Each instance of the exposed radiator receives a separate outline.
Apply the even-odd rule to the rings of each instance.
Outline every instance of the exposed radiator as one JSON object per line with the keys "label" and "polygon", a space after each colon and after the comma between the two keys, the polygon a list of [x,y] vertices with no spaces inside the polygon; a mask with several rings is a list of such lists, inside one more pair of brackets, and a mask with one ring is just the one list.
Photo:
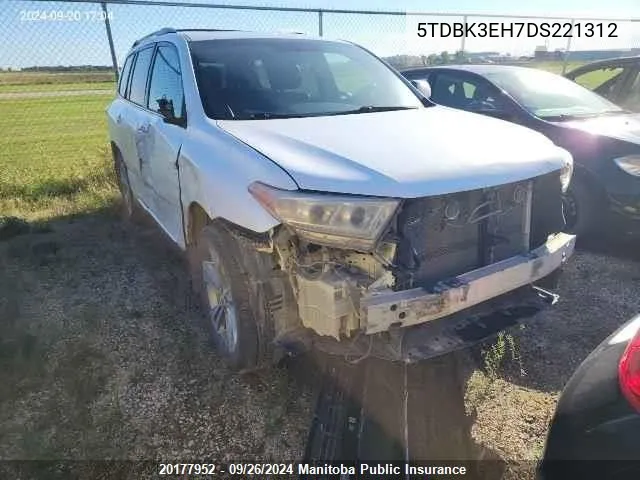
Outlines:
{"label": "exposed radiator", "polygon": [[529,180],[490,188],[452,194],[414,199],[406,201],[398,218],[397,231],[399,238],[396,261],[399,268],[395,275],[395,288],[399,290],[421,286],[428,287],[440,281],[506,258],[528,251],[530,246],[531,208],[534,181]]}

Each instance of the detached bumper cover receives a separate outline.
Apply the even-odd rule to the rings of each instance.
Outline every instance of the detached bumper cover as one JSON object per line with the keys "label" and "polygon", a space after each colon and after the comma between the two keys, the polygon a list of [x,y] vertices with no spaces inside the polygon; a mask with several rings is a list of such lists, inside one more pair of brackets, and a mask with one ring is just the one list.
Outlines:
{"label": "detached bumper cover", "polygon": [[458,276],[439,284],[430,291],[422,288],[418,288],[396,292],[389,290],[369,294],[361,299],[360,308],[361,318],[364,322],[366,335],[387,331],[395,327],[407,327],[443,318],[536,282],[550,274],[562,265],[573,254],[576,236],[560,233],[549,238],[545,244],[526,254],[515,256],[504,260]]}

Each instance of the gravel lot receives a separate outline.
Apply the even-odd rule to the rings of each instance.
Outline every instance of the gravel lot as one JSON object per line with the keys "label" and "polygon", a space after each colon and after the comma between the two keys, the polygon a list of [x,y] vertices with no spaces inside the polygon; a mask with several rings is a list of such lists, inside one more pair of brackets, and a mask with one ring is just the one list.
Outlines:
{"label": "gravel lot", "polygon": [[[54,222],[0,241],[0,385],[0,459],[71,459],[134,458],[177,460],[214,457],[222,461],[245,460],[295,460],[301,458],[313,407],[313,389],[284,368],[240,376],[230,373],[210,347],[198,316],[188,308],[182,260],[150,227],[125,227],[111,210]],[[562,302],[514,333],[514,351],[507,345],[492,376],[483,371],[482,346],[464,355],[467,383],[466,405],[474,441],[507,461],[523,461],[529,466],[540,455],[547,426],[560,390],[582,358],[613,330],[640,309],[640,255],[632,248],[616,257],[603,253],[578,252],[567,268],[561,286]]]}

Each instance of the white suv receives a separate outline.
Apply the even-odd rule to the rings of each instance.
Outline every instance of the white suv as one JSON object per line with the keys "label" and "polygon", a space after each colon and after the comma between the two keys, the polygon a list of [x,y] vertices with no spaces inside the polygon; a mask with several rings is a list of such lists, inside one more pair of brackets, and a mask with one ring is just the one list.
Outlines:
{"label": "white suv", "polygon": [[193,287],[211,328],[212,339],[234,368],[250,368],[278,354],[312,346],[343,356],[373,355],[407,361],[431,357],[476,342],[522,320],[558,297],[536,283],[554,272],[573,252],[575,237],[564,233],[561,195],[571,178],[572,156],[538,133],[510,123],[431,104],[425,86],[410,83],[372,53],[351,43],[292,34],[274,35],[230,31],[162,29],[136,42],[124,62],[117,97],[107,110],[112,150],[127,216],[144,210],[188,256]]}

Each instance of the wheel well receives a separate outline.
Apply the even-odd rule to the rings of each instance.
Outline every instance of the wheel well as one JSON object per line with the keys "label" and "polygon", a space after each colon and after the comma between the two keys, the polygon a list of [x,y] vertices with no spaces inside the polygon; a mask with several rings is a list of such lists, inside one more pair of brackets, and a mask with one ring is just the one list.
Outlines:
{"label": "wheel well", "polygon": [[572,181],[575,179],[577,179],[588,186],[597,195],[603,198],[606,198],[606,191],[598,181],[596,175],[589,170],[579,165],[574,165],[574,169]]}
{"label": "wheel well", "polygon": [[186,243],[187,245],[191,245],[199,232],[205,225],[211,221],[210,217],[204,209],[196,202],[192,202],[189,206],[188,213],[186,233],[187,234]]}
{"label": "wheel well", "polygon": [[111,141],[110,143],[112,154],[114,161],[121,157],[121,153],[120,150],[117,145],[114,141]]}
{"label": "wheel well", "polygon": [[120,166],[120,162],[122,159],[122,155],[119,148],[115,142],[111,141],[110,143],[112,155],[113,163],[113,170],[116,176],[116,182],[120,172],[119,173]]}

